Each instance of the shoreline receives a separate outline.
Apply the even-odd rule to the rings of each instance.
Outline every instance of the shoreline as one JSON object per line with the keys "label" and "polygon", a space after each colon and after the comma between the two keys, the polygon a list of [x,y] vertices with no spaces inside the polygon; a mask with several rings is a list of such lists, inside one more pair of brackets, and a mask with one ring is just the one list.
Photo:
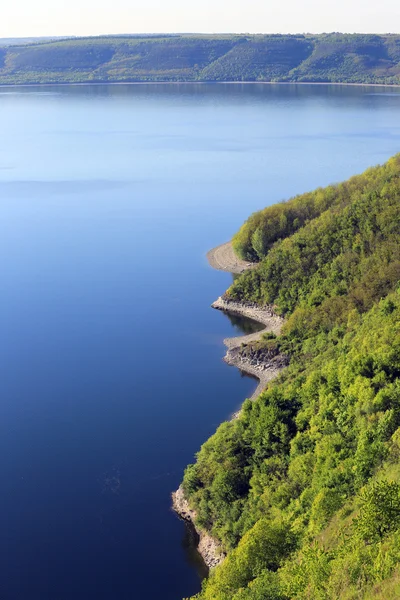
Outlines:
{"label": "shoreline", "polygon": [[206,257],[210,266],[217,270],[238,274],[242,273],[246,270],[257,267],[257,263],[252,263],[240,259],[235,255],[231,241],[222,244],[208,251]]}
{"label": "shoreline", "polygon": [[267,85],[324,86],[338,86],[355,87],[400,88],[400,84],[378,83],[333,82],[277,81],[195,81],[191,80],[173,81],[163,80],[165,81],[101,81],[65,82],[67,81],[53,82],[11,83],[0,83],[0,88],[30,87],[55,86],[107,86],[130,85]]}
{"label": "shoreline", "polygon": [[196,513],[190,506],[184,494],[181,484],[178,489],[172,493],[172,507],[179,517],[187,523],[195,532],[198,537],[197,551],[201,556],[208,569],[212,569],[222,563],[226,555],[222,551],[221,547],[215,539],[208,533],[196,527],[195,523]]}
{"label": "shoreline", "polygon": [[[243,345],[260,340],[265,332],[270,332],[279,335],[284,322],[283,318],[277,315],[270,306],[261,307],[255,304],[247,304],[231,301],[221,296],[210,306],[214,309],[250,318],[264,325],[264,329],[260,331],[246,335],[232,337],[224,339],[224,343],[227,348],[226,354],[223,360],[229,365],[237,368],[241,371],[258,379],[259,384],[249,399],[254,400],[265,388],[267,384],[278,376],[287,363],[284,357],[278,355],[265,362],[247,360],[241,355],[240,351]],[[196,511],[191,508],[180,484],[179,489],[172,493],[172,508],[178,516],[192,527],[199,539],[197,550],[207,567],[211,569],[217,566],[223,562],[225,555],[219,543],[208,533],[196,527]],[[236,273],[241,273],[250,268],[254,268],[256,264],[247,263],[237,258],[234,254],[231,242],[227,242],[210,250],[206,255],[210,266],[218,270]],[[231,415],[231,421],[240,417],[241,409]]]}
{"label": "shoreline", "polygon": [[[226,354],[223,360],[229,365],[237,368],[241,371],[258,379],[259,383],[256,389],[249,398],[252,400],[256,399],[266,387],[268,383],[277,377],[286,365],[285,360],[280,356],[273,358],[266,363],[257,361],[251,362],[245,359],[241,356],[240,351],[243,345],[259,341],[265,333],[270,332],[279,335],[284,322],[284,319],[274,313],[272,307],[266,306],[262,308],[255,305],[248,305],[227,300],[223,297],[220,297],[211,305],[214,309],[249,318],[265,325],[264,329],[257,332],[246,335],[232,337],[224,339],[224,344],[227,348]],[[240,414],[241,410],[234,412],[232,418],[237,418]]]}

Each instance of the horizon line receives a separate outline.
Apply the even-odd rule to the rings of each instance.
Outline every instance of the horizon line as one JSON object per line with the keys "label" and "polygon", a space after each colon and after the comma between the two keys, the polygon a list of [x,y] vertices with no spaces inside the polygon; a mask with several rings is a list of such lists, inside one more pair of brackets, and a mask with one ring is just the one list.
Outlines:
{"label": "horizon line", "polygon": [[272,35],[276,36],[317,35],[332,35],[336,34],[343,35],[377,35],[381,36],[388,35],[400,35],[400,32],[390,32],[340,31],[323,31],[317,32],[313,31],[301,32],[275,32],[271,31],[259,32],[208,32],[204,31],[200,32],[180,31],[171,32],[165,31],[158,31],[152,32],[113,33],[83,34],[63,34],[29,35],[18,35],[0,36],[0,40],[46,39],[68,39],[114,37],[133,37],[138,36],[142,37],[151,36],[228,36],[255,36]]}

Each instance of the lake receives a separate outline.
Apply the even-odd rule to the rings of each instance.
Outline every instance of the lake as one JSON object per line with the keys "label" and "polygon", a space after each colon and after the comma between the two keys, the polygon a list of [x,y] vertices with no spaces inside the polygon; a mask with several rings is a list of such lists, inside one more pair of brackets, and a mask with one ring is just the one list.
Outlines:
{"label": "lake", "polygon": [[244,326],[209,307],[231,282],[231,275],[211,270],[205,259],[206,250],[229,239],[251,212],[304,191],[344,179],[400,151],[400,89],[302,85],[192,85],[139,85],[0,88],[0,281],[0,475],[1,479],[0,542],[0,593],[2,600],[178,600],[199,591],[202,570],[192,550],[184,524],[170,511],[170,493],[181,483],[183,471],[201,445],[256,387],[256,383],[223,363],[223,339]]}

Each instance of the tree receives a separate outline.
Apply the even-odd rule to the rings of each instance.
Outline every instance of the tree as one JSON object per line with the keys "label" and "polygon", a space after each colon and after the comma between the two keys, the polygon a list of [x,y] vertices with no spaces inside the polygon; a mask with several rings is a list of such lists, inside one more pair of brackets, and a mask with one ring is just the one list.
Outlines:
{"label": "tree", "polygon": [[368,542],[379,541],[387,534],[400,528],[400,485],[395,482],[390,482],[384,480],[370,485],[361,493],[361,507],[360,512],[354,523],[355,529],[359,537]]}

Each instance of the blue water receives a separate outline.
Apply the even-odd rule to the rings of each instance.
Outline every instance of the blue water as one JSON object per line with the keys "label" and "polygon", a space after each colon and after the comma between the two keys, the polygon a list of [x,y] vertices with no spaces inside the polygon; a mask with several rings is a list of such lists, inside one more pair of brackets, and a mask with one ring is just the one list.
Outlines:
{"label": "blue water", "polygon": [[178,486],[185,466],[204,441],[257,385],[223,363],[223,338],[235,332],[228,318],[208,306],[230,283],[231,275],[210,270],[204,255],[209,248],[228,239],[251,212],[302,191],[343,179],[400,151],[400,94],[380,88],[254,85],[87,86],[0,89],[0,478],[0,597],[4,600],[175,600],[199,591],[200,573],[187,546],[185,527],[170,510],[170,492]]}

